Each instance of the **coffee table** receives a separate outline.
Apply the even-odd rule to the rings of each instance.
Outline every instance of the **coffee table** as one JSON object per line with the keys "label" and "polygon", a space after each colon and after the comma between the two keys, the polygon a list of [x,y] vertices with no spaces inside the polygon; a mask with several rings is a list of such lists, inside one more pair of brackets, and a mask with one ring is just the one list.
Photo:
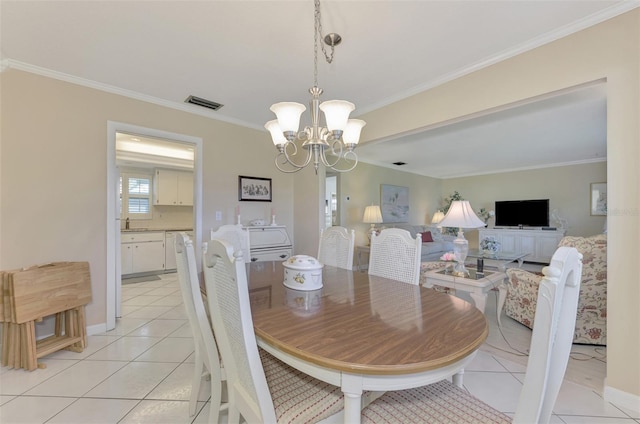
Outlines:
{"label": "coffee table", "polygon": [[501,271],[485,271],[483,275],[478,275],[475,269],[468,269],[469,275],[464,277],[453,275],[450,271],[444,270],[432,270],[425,273],[425,280],[424,287],[430,288],[436,285],[463,291],[468,292],[474,302],[477,309],[484,313],[486,302],[488,292],[496,286],[500,291],[499,298],[506,297],[506,284],[504,284],[507,277],[505,273]]}
{"label": "coffee table", "polygon": [[484,266],[493,266],[503,272],[505,271],[506,267],[509,263],[517,261],[519,267],[521,267],[524,259],[530,253],[522,252],[503,252],[501,251],[494,254],[488,254],[481,250],[477,249],[469,249],[467,258],[482,258],[485,262]]}

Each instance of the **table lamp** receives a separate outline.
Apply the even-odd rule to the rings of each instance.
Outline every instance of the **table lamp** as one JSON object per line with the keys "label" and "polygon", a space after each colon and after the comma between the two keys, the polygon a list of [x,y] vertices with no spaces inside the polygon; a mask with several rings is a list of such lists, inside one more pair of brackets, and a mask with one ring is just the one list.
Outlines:
{"label": "table lamp", "polygon": [[375,205],[370,205],[365,208],[363,219],[363,223],[370,223],[371,225],[367,235],[368,235],[369,245],[371,241],[371,237],[372,233],[376,231],[375,224],[382,223],[383,221],[381,211],[379,206]]}
{"label": "table lamp", "polygon": [[444,214],[441,210],[437,210],[434,214],[430,224],[432,224],[436,225],[436,228],[441,232],[442,227],[439,223],[443,220],[445,215]]}
{"label": "table lamp", "polygon": [[461,276],[469,274],[464,265],[468,252],[468,242],[464,237],[463,228],[480,228],[485,226],[485,223],[477,217],[468,201],[453,201],[447,213],[444,217],[438,224],[443,227],[458,227],[458,232],[457,237],[454,241],[454,252],[457,264],[454,269],[454,274]]}

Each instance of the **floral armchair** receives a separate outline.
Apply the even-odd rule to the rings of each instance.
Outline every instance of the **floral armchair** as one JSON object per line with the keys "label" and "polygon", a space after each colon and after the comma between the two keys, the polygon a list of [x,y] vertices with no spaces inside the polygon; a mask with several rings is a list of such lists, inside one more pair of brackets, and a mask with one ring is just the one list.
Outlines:
{"label": "floral armchair", "polygon": [[[607,234],[600,234],[589,237],[581,237],[567,236],[560,241],[559,246],[575,247],[583,256],[583,266],[580,293],[574,337],[574,343],[606,345],[607,289]],[[505,314],[532,329],[533,325],[539,284],[543,276],[517,268],[511,268],[506,271],[508,278],[508,292],[505,304]]]}

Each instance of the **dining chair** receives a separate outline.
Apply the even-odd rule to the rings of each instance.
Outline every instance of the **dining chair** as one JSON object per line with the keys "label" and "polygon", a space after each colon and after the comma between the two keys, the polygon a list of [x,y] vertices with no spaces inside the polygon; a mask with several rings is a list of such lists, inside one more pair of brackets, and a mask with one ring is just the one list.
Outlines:
{"label": "dining chair", "polygon": [[221,402],[222,382],[226,379],[225,370],[220,361],[216,344],[208,317],[205,308],[200,288],[197,270],[194,247],[186,233],[179,233],[176,237],[175,245],[177,272],[183,300],[194,339],[195,355],[194,370],[189,406],[189,416],[195,415],[198,397],[202,384],[202,380],[209,380],[211,388],[211,397],[209,419],[209,423],[217,423],[220,410],[224,409]]}
{"label": "dining chair", "polygon": [[421,258],[422,241],[420,233],[414,240],[411,236],[411,233],[407,230],[395,228],[383,229],[378,235],[372,232],[369,260],[368,274],[374,275],[413,284],[419,285]]}
{"label": "dining chair", "polygon": [[243,230],[241,226],[237,225],[222,225],[216,230],[211,229],[210,236],[211,239],[220,239],[225,240],[232,244],[235,251],[242,249],[246,263],[250,261],[250,236],[249,231]]}
{"label": "dining chair", "polygon": [[[525,378],[513,420],[514,423],[548,423],[564,377],[572,344],[580,288],[582,265],[582,255],[573,247],[559,247],[553,255],[550,265],[543,269],[544,277],[540,284],[534,326],[531,339],[529,358]],[[511,419],[465,391],[446,380],[427,386],[400,391],[388,392],[363,409],[362,423],[426,422],[433,423],[453,422],[460,423],[509,423]]]}
{"label": "dining chair", "polygon": [[352,270],[353,268],[353,263],[355,240],[355,230],[350,231],[343,227],[339,226],[332,226],[321,231],[317,260],[326,265]]}
{"label": "dining chair", "polygon": [[203,257],[205,283],[214,331],[227,373],[227,384],[229,400],[228,414],[230,423],[238,423],[241,415],[246,422],[255,423],[295,422],[299,423],[318,422],[341,412],[343,408],[343,396],[340,388],[318,380],[285,364],[258,347],[253,327],[245,263],[241,252],[234,253],[233,247],[226,241],[215,239],[208,242]]}

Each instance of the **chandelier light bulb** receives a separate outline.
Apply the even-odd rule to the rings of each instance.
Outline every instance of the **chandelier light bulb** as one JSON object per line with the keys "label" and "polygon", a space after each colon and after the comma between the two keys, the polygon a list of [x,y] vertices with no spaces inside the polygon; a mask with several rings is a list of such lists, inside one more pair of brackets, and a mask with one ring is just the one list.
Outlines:
{"label": "chandelier light bulb", "polygon": [[281,102],[271,105],[270,110],[276,114],[279,127],[283,133],[290,132],[298,132],[301,114],[307,109],[304,105],[294,102]]}
{"label": "chandelier light bulb", "polygon": [[283,133],[278,124],[278,120],[272,120],[265,123],[265,128],[270,132],[274,146],[284,145],[287,141],[283,134]]}
{"label": "chandelier light bulb", "polygon": [[320,104],[320,109],[324,114],[328,131],[344,131],[347,125],[349,114],[355,109],[355,105],[350,102],[342,100],[329,100]]}
{"label": "chandelier light bulb", "polygon": [[366,125],[365,121],[357,119],[349,119],[348,121],[342,137],[346,145],[357,145],[359,141],[362,128]]}

